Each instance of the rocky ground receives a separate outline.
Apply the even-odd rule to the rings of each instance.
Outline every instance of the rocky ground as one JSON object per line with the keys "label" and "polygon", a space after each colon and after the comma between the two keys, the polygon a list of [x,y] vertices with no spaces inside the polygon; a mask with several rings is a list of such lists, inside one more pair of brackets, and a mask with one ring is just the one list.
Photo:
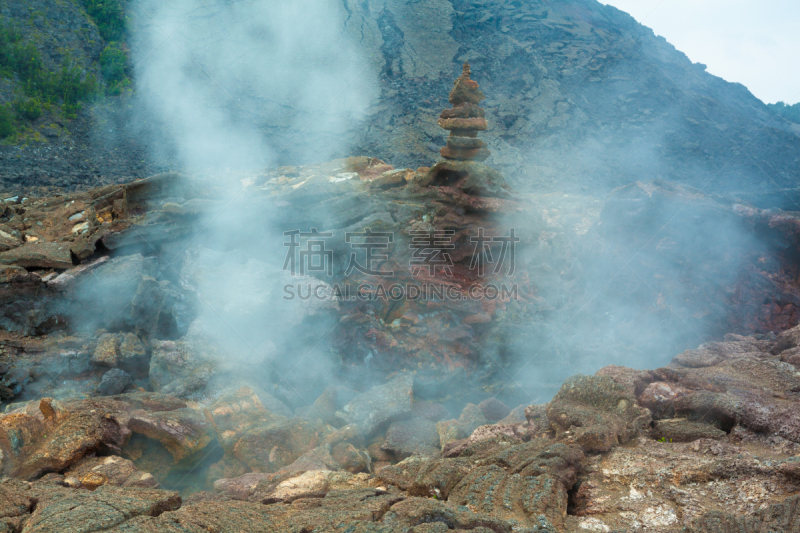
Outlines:
{"label": "rocky ground", "polygon": [[159,157],[157,152],[136,127],[137,118],[131,115],[129,102],[122,101],[110,101],[104,105],[89,106],[73,120],[44,116],[33,123],[32,127],[44,132],[43,140],[21,144],[0,143],[0,195],[3,199],[19,196],[48,196],[66,191],[85,190],[115,183],[127,183],[171,168],[169,157]]}
{"label": "rocky ground", "polygon": [[[470,162],[462,170],[394,169],[377,159],[355,158],[306,167],[285,167],[272,172],[185,177],[167,173],[128,184],[2,203],[2,307],[0,455],[3,476],[0,521],[8,531],[444,531],[506,532],[517,531],[791,531],[798,528],[798,357],[796,240],[798,220],[794,213],[756,208],[666,184],[632,184],[602,202],[585,197],[517,194],[492,169]],[[339,284],[370,283],[375,292],[393,282],[441,282],[461,292],[499,282],[518,284],[518,297],[470,300],[284,299],[286,282],[326,291]],[[504,234],[510,225],[521,235],[515,272],[478,276],[471,266],[471,228],[484,227],[487,235]],[[332,271],[285,272],[285,230],[331,232]],[[422,229],[452,231],[451,275],[443,278],[410,269],[412,232]],[[378,270],[396,272],[392,279],[347,269],[346,234],[369,229],[395,236]],[[620,321],[644,316],[630,327],[696,332],[671,338],[660,350],[681,354],[641,357],[665,337],[634,346]],[[594,278],[633,264],[599,299]],[[679,261],[697,261],[694,275],[668,266]],[[629,310],[605,307],[626,291]],[[625,363],[654,363],[655,371],[626,368]],[[565,376],[609,364],[592,375]],[[753,247],[745,234],[770,246]],[[598,269],[608,255],[622,258]]]}
{"label": "rocky ground", "polygon": [[[402,374],[347,401],[329,390],[300,416],[285,416],[247,387],[206,406],[155,392],[132,392],[116,396],[58,401],[48,398],[13,407],[0,419],[4,474],[2,523],[8,531],[325,531],[494,531],[700,531],[704,532],[793,531],[800,527],[797,499],[800,488],[798,395],[800,376],[794,364],[800,332],[796,327],[770,342],[737,335],[679,355],[668,366],[649,372],[609,366],[590,376],[570,377],[550,403],[510,409],[495,399],[467,405],[458,419],[448,420],[445,406],[416,398],[414,375]],[[193,493],[184,499],[174,490],[192,475],[214,489]],[[201,471],[186,468],[214,456],[215,462]]]}

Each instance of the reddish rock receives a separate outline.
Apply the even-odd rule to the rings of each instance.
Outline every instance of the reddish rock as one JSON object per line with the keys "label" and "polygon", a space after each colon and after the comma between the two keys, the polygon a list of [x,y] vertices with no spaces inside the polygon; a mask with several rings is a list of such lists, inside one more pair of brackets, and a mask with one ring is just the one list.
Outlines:
{"label": "reddish rock", "polygon": [[218,399],[207,412],[207,416],[211,421],[221,445],[228,452],[232,452],[234,446],[247,431],[253,428],[264,427],[283,422],[287,419],[269,412],[263,406],[260,399],[252,389],[244,387],[231,395],[224,396]]}
{"label": "reddish rock", "polygon": [[700,439],[719,439],[725,437],[726,433],[713,425],[691,421],[684,419],[665,419],[663,420],[657,420],[654,425],[653,436],[656,440],[662,440],[668,442],[691,442]]}
{"label": "reddish rock", "polygon": [[481,161],[487,159],[490,154],[484,142],[476,138],[477,132],[487,130],[484,110],[477,105],[484,97],[476,82],[470,78],[471,72],[468,63],[464,63],[461,76],[455,80],[454,86],[449,95],[449,102],[455,106],[451,109],[447,109],[442,112],[438,121],[439,126],[450,131],[446,147],[441,149],[442,156],[446,159],[468,161],[472,160]]}
{"label": "reddish rock", "polygon": [[671,418],[675,413],[674,401],[690,393],[692,391],[675,383],[657,381],[652,383],[643,391],[639,397],[639,404],[649,409],[654,419]]}
{"label": "reddish rock", "polygon": [[72,414],[62,423],[43,436],[25,450],[24,458],[13,471],[15,476],[26,479],[32,479],[48,472],[61,472],[87,455],[98,450],[119,450],[124,442],[127,431],[110,415],[96,412],[82,412]]}
{"label": "reddish rock", "polygon": [[0,264],[4,264],[25,267],[65,269],[73,268],[72,256],[69,243],[39,242],[30,242],[4,252],[0,252]]}
{"label": "reddish rock", "polygon": [[351,473],[369,472],[371,470],[372,462],[371,458],[368,452],[353,445],[347,442],[341,442],[333,447],[331,454],[334,461],[338,464],[341,469]]}
{"label": "reddish rock", "polygon": [[8,473],[23,460],[22,454],[25,447],[33,444],[45,433],[45,427],[39,419],[25,413],[13,413],[0,417],[0,455],[0,472]]}

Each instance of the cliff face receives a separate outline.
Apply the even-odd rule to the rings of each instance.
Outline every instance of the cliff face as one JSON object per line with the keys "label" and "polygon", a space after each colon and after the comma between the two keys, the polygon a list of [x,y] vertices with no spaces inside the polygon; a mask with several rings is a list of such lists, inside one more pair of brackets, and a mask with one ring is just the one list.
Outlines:
{"label": "cliff face", "polygon": [[[603,193],[636,180],[665,179],[709,191],[731,193],[762,206],[796,208],[800,126],[778,116],[742,86],[716,78],[627,14],[595,1],[422,0],[410,3],[393,0],[344,1],[324,6],[323,16],[311,9],[291,16],[282,11],[267,17],[248,3],[202,5],[185,17],[178,5],[167,8],[145,2],[130,5],[129,39],[134,61],[157,62],[172,53],[179,61],[164,71],[185,71],[176,83],[178,99],[190,98],[185,84],[196,82],[214,106],[210,114],[222,109],[237,125],[262,136],[263,146],[281,149],[267,164],[299,163],[361,153],[413,168],[434,163],[446,138],[435,121],[451,82],[466,60],[488,98],[484,103],[490,128],[484,135],[493,156],[487,163],[502,170],[517,190]],[[95,184],[104,178],[142,177],[160,167],[142,163],[144,146],[176,144],[170,114],[157,113],[161,121],[129,115],[134,100],[112,103],[97,107],[85,106],[72,130],[84,132],[69,139],[81,152],[81,165],[64,165],[75,157],[61,149],[68,136],[53,134],[48,149],[60,158],[33,153],[31,146],[18,151],[2,174],[4,191],[53,178],[46,170],[52,165],[73,176],[65,185]],[[323,58],[313,68],[349,66],[326,78],[326,91],[307,99],[305,79],[293,86],[295,72],[306,69],[314,55]],[[290,42],[288,66],[277,67],[271,37],[264,28],[271,18],[280,21]],[[167,18],[176,30],[165,40],[157,9],[174,10]],[[161,151],[161,167],[174,166],[170,150]],[[143,81],[141,68],[130,68],[137,91]],[[154,43],[167,42],[154,51],[146,39],[149,31]],[[220,32],[227,22],[244,31]],[[343,120],[330,117],[358,108]],[[155,85],[156,93],[165,87],[158,74]],[[67,2],[65,13],[81,12]],[[334,150],[322,151],[317,147],[336,144]],[[321,41],[316,49],[302,42]],[[27,169],[47,165],[38,174]],[[92,28],[87,39],[99,39]],[[181,47],[170,51],[171,40]]]}
{"label": "cliff face", "polygon": [[[432,160],[444,139],[432,120],[434,109],[441,105],[442,89],[463,60],[469,60],[477,79],[488,96],[485,104],[490,130],[485,133],[494,156],[488,161],[504,170],[515,187],[525,190],[558,189],[606,190],[639,179],[665,178],[711,191],[739,192],[759,203],[794,205],[785,195],[763,196],[770,192],[791,187],[796,178],[800,139],[783,120],[775,119],[769,109],[741,85],[728,83],[712,75],[624,13],[594,1],[550,2],[432,0],[413,4],[414,11],[450,21],[443,24],[409,24],[408,7],[399,2],[372,2],[349,6],[352,16],[346,27],[355,32],[367,28],[362,45],[380,51],[382,105],[392,113],[374,113],[368,121],[368,134],[356,146],[400,164],[413,164],[423,156]],[[432,101],[431,108],[413,106],[413,102]]]}

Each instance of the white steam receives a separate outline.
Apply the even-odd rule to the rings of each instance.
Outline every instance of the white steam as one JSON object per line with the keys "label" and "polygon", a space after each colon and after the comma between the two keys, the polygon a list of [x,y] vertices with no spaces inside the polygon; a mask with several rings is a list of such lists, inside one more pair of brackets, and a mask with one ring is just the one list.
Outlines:
{"label": "white steam", "polygon": [[376,74],[342,30],[347,14],[342,5],[318,0],[287,2],[229,1],[224,0],[159,2],[155,0],[139,0],[133,7],[132,52],[138,95],[146,108],[163,122],[185,168],[254,168],[273,164],[284,149],[303,159],[323,161],[346,150],[342,143],[343,135],[357,124],[377,94]]}

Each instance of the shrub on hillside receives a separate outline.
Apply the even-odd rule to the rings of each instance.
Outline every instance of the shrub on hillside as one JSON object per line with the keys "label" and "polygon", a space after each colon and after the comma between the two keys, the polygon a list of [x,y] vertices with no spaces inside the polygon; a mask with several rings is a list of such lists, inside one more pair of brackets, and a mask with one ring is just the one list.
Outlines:
{"label": "shrub on hillside", "polygon": [[42,112],[42,107],[40,101],[36,98],[19,98],[13,102],[13,107],[17,115],[25,119],[32,121],[40,117]]}
{"label": "shrub on hillside", "polygon": [[105,91],[109,94],[120,94],[122,90],[126,88],[130,85],[130,81],[127,76],[127,54],[118,43],[110,43],[102,52],[100,58],[101,70],[107,86]]}
{"label": "shrub on hillside", "polygon": [[124,35],[125,21],[124,11],[119,0],[82,0],[83,5],[87,13],[95,22],[102,37],[107,41],[121,41]]}
{"label": "shrub on hillside", "polygon": [[11,110],[8,105],[0,105],[0,139],[3,139],[14,134],[14,125],[13,114]]}

